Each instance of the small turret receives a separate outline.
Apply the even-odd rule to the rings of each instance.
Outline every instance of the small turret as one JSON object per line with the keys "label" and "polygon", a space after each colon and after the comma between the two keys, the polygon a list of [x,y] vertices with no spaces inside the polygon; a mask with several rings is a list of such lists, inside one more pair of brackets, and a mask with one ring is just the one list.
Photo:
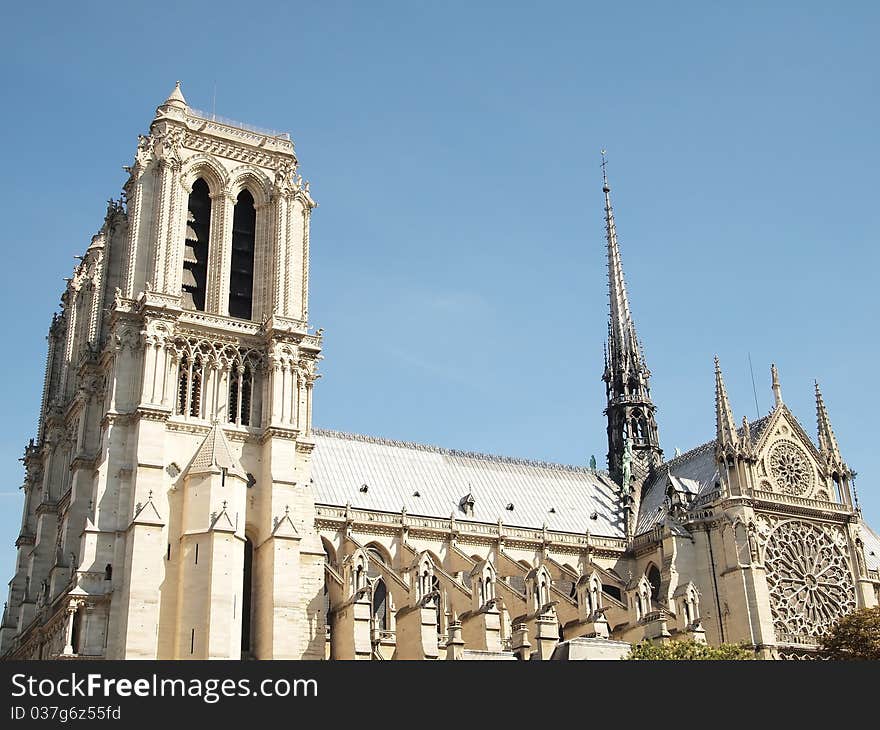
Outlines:
{"label": "small turret", "polygon": [[187,108],[187,103],[180,86],[180,81],[178,80],[174,88],[167,99],[165,101],[163,105],[183,109]]}
{"label": "small turret", "polygon": [[719,360],[716,354],[714,359],[715,367],[715,393],[716,415],[716,450],[719,456],[734,456],[737,452],[740,444],[731,407],[728,398]]}
{"label": "small turret", "polygon": [[818,441],[820,454],[825,458],[834,460],[842,464],[843,462],[836,437],[832,429],[826,407],[824,403],[819,384],[815,380],[815,390],[817,414],[818,436]]}
{"label": "small turret", "polygon": [[836,437],[833,431],[827,411],[818,382],[815,382],[819,453],[828,475],[838,493],[837,498],[842,502],[858,509],[858,503],[854,488],[851,489],[851,481],[853,474],[842,457]]}
{"label": "small turret", "polygon": [[728,398],[718,356],[715,361],[716,442],[715,449],[717,464],[722,483],[728,496],[742,496],[748,494],[754,482],[753,473],[755,458],[750,429],[747,419],[743,417],[741,433],[737,431],[732,409]]}

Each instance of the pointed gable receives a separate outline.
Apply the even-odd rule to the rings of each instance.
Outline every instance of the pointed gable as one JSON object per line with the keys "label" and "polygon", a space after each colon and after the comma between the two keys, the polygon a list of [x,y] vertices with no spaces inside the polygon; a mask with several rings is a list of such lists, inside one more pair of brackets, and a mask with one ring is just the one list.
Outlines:
{"label": "pointed gable", "polygon": [[166,524],[159,514],[152,499],[152,493],[151,491],[146,503],[137,505],[135,514],[131,522],[131,526],[137,524],[142,525],[157,526],[161,527]]}
{"label": "pointed gable", "polygon": [[210,526],[210,531],[221,532],[235,532],[235,526],[228,514],[226,508],[226,502],[224,502],[221,512],[213,517]]}
{"label": "pointed gable", "polygon": [[285,506],[285,513],[280,517],[276,517],[274,527],[271,534],[276,537],[299,539],[299,535],[289,515],[289,508]]}

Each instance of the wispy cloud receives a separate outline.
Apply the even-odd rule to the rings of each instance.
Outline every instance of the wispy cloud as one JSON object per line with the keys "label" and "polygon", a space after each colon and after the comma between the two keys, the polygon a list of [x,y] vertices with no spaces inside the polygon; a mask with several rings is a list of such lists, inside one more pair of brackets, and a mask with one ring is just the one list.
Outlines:
{"label": "wispy cloud", "polygon": [[429,292],[424,295],[423,301],[426,306],[441,311],[459,315],[467,314],[472,316],[485,311],[488,307],[488,302],[483,296],[475,292],[465,291],[446,291],[444,292]]}
{"label": "wispy cloud", "polygon": [[428,310],[455,315],[481,316],[489,310],[490,302],[480,293],[476,291],[448,289],[432,289],[431,288],[404,289],[401,293],[402,302],[411,310]]}
{"label": "wispy cloud", "polygon": [[390,356],[398,361],[423,371],[433,376],[438,377],[444,380],[467,386],[471,389],[479,389],[473,378],[470,378],[465,370],[442,361],[423,358],[411,352],[394,347],[390,347],[386,349]]}

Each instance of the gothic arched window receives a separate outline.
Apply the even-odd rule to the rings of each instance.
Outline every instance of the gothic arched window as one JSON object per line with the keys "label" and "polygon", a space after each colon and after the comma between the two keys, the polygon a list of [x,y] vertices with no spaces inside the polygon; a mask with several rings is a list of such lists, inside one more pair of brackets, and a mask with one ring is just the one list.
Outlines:
{"label": "gothic arched window", "polygon": [[177,413],[186,416],[201,417],[202,366],[202,361],[198,355],[192,359],[185,355],[181,357],[178,370]]}
{"label": "gothic arched window", "polygon": [[230,373],[230,383],[228,413],[229,422],[241,425],[250,425],[251,407],[253,384],[253,372],[250,364],[234,364]]}
{"label": "gothic arched window", "polygon": [[374,621],[374,625],[377,630],[384,631],[388,629],[388,598],[386,585],[382,578],[378,578],[374,586],[372,604],[372,613]]}
{"label": "gothic arched window", "polygon": [[659,569],[654,565],[652,564],[647,571],[646,575],[651,588],[651,598],[656,601],[659,598],[661,582],[661,577]]}
{"label": "gothic arched window", "polygon": [[637,409],[632,412],[631,421],[631,436],[636,443],[641,443],[645,441],[647,437],[647,423],[645,418],[640,409]]}
{"label": "gothic arched window", "polygon": [[[438,634],[442,633],[443,627],[442,597],[442,595],[438,595],[434,598],[436,629]],[[440,582],[436,575],[431,577],[431,590],[440,593]]]}
{"label": "gothic arched window", "polygon": [[83,609],[78,608],[72,617],[71,640],[71,644],[74,654],[81,654],[82,635]]}
{"label": "gothic arched window", "polygon": [[622,601],[622,593],[620,588],[613,585],[607,584],[602,584],[601,588],[604,593],[612,597],[618,601]]}
{"label": "gothic arched window", "polygon": [[844,492],[842,481],[839,474],[835,471],[832,475],[832,479],[835,486],[835,495],[839,503],[845,503]]}
{"label": "gothic arched window", "polygon": [[251,319],[252,313],[256,214],[253,195],[246,189],[239,193],[234,209],[232,239],[232,250],[229,293],[229,315],[236,318]]}
{"label": "gothic arched window", "polygon": [[188,415],[195,417],[200,417],[201,411],[202,371],[202,363],[201,358],[197,356],[193,361],[190,370],[190,387],[188,411]]}
{"label": "gothic arched window", "polygon": [[205,301],[207,286],[207,276],[211,207],[211,202],[208,184],[200,177],[195,182],[189,195],[183,260],[182,305],[186,309],[205,310]]}
{"label": "gothic arched window", "polygon": [[189,387],[189,364],[188,357],[185,355],[180,358],[178,377],[177,410],[177,414],[184,415],[187,413],[187,406]]}

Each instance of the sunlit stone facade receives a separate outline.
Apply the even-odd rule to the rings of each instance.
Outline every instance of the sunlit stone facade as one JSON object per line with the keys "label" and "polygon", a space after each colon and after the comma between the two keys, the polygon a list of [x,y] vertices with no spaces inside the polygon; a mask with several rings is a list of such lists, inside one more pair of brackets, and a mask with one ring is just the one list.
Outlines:
{"label": "sunlit stone facade", "polygon": [[604,184],[611,310],[604,378],[608,400],[608,471],[472,453],[312,429],[313,394],[322,341],[309,324],[309,219],[315,206],[288,135],[218,119],[189,107],[178,86],[157,110],[148,134],[140,137],[121,200],[109,203],[105,219],[69,280],[51,327],[38,432],[25,449],[22,523],[0,638],[4,656],[30,658],[617,659],[637,640],[747,642],[763,657],[809,657],[822,631],[843,612],[879,602],[880,539],[864,522],[817,384],[817,443],[787,408],[773,370],[774,409],[756,422],[736,424],[716,360],[716,439],[668,461],[661,452],[648,370],[630,313],[607,180]]}

